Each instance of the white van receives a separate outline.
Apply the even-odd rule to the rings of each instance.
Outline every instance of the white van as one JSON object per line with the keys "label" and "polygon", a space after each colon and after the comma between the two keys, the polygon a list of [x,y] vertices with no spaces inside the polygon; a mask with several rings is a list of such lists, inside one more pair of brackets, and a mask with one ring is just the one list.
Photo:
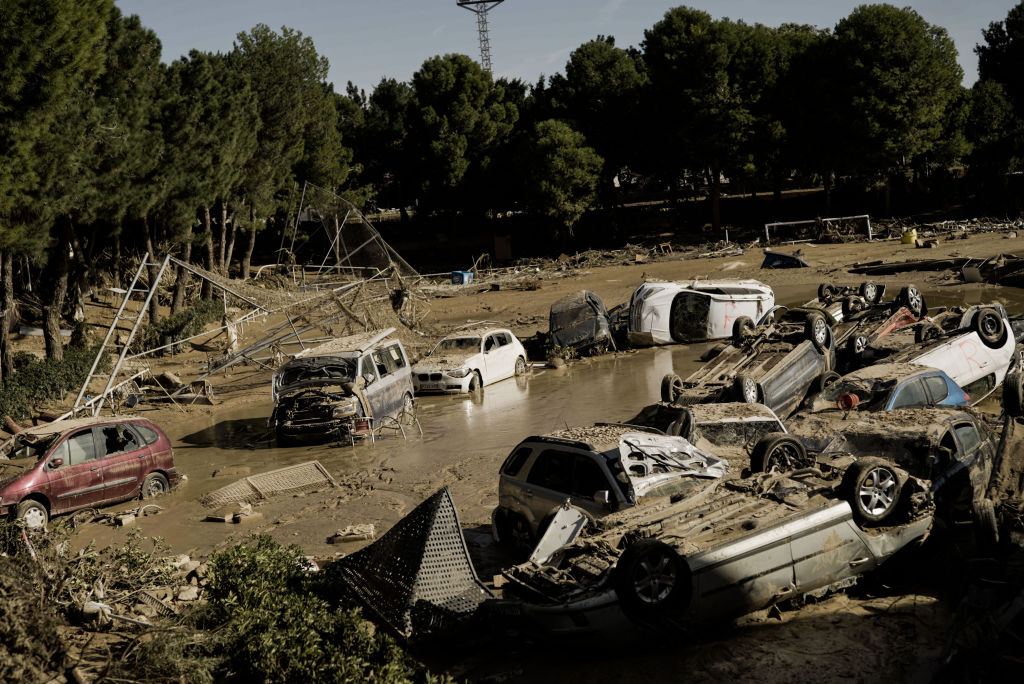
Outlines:
{"label": "white van", "polygon": [[736,318],[745,316],[756,322],[776,304],[771,287],[755,279],[738,280],[657,282],[645,282],[636,289],[631,297],[628,338],[631,345],[636,346],[694,342],[731,337]]}

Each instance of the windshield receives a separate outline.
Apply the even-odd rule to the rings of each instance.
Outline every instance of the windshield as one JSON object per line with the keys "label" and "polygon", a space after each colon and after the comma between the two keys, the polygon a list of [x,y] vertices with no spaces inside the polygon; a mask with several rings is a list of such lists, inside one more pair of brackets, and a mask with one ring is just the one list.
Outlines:
{"label": "windshield", "polygon": [[29,459],[38,460],[44,456],[57,435],[49,435],[41,438],[33,435],[18,435],[7,448],[4,455],[9,459],[13,460],[20,459]]}
{"label": "windshield", "polygon": [[779,421],[767,420],[737,421],[706,423],[698,424],[691,435],[691,441],[695,442],[699,439],[703,439],[716,446],[729,447],[733,446],[740,447],[757,442],[760,438],[769,433],[784,431]]}
{"label": "windshield", "polygon": [[299,365],[284,370],[281,380],[281,385],[286,386],[302,382],[319,381],[327,383],[340,383],[352,381],[355,376],[355,360],[336,359],[330,362],[315,366]]}
{"label": "windshield", "polygon": [[460,352],[480,352],[481,342],[481,337],[459,337],[444,339],[437,345],[432,353],[457,351]]}

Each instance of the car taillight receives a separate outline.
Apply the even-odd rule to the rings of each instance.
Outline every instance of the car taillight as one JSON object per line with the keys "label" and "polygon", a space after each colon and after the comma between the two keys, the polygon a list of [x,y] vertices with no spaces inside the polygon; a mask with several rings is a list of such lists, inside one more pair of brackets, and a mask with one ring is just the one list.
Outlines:
{"label": "car taillight", "polygon": [[970,395],[965,392],[964,395],[965,400],[969,402],[971,400]]}

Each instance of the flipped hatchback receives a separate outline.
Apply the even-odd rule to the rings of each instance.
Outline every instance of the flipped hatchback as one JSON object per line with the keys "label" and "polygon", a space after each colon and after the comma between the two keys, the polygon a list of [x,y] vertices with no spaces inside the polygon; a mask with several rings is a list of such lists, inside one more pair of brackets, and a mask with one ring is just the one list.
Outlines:
{"label": "flipped hatchback", "polygon": [[0,513],[22,519],[28,528],[41,528],[52,516],[141,496],[147,498],[169,491],[179,480],[169,439],[163,431],[151,421],[139,417],[97,418],[90,417],[55,422],[24,429],[0,448]]}

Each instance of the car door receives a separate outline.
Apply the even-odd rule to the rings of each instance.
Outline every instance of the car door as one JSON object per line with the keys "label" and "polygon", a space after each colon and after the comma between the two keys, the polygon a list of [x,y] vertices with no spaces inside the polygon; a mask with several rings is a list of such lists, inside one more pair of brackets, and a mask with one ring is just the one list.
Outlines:
{"label": "car door", "polygon": [[495,334],[491,333],[484,337],[482,345],[483,350],[481,368],[482,376],[482,384],[486,385],[502,379],[502,367],[500,354],[499,352],[500,344]]}
{"label": "car door", "polygon": [[802,520],[798,528],[794,529],[791,542],[796,583],[796,594],[804,593],[870,570],[877,564],[877,560],[864,543],[852,520],[852,511],[840,504],[824,509]]}
{"label": "car door", "polygon": [[48,456],[47,472],[48,490],[52,514],[73,510],[94,505],[102,501],[104,497],[103,471],[97,457],[98,451],[94,434],[94,429],[90,427],[72,433],[56,445]]}
{"label": "car door", "polygon": [[512,337],[510,332],[498,332],[496,336],[498,344],[498,353],[501,365],[501,379],[512,377],[515,373],[515,361],[517,356],[515,347],[512,343]]}
{"label": "car door", "polygon": [[363,359],[364,367],[372,366],[376,375],[376,380],[365,388],[375,422],[380,423],[384,418],[396,415],[399,402],[394,395],[395,376],[388,364],[382,350],[378,349],[373,351]]}
{"label": "car door", "polygon": [[576,452],[558,448],[550,448],[542,451],[534,461],[527,476],[522,492],[524,501],[529,508],[535,527],[570,496]]}
{"label": "car door", "polygon": [[152,457],[149,449],[137,433],[128,424],[118,424],[101,426],[96,429],[98,433],[100,454],[99,462],[103,471],[104,491],[104,499],[108,501],[116,501],[130,498],[138,494],[142,479],[152,470]]}

